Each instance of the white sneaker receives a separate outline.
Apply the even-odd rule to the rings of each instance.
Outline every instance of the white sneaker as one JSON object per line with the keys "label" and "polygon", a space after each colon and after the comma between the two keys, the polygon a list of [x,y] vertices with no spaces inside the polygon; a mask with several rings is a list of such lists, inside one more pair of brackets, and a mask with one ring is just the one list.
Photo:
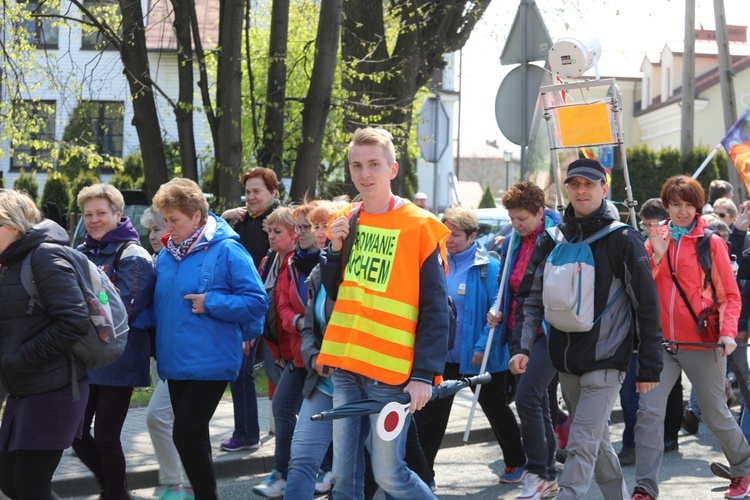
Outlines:
{"label": "white sneaker", "polygon": [[547,481],[536,474],[527,471],[523,479],[523,487],[520,494],[515,498],[518,500],[540,500],[543,498],[543,494]]}
{"label": "white sneaker", "polygon": [[268,498],[279,498],[283,496],[286,484],[286,480],[282,478],[278,471],[274,470],[270,475],[265,478],[261,484],[252,488],[252,491],[257,495]]}
{"label": "white sneaker", "polygon": [[332,485],[331,481],[332,477],[332,473],[330,471],[326,472],[320,470],[316,478],[315,483],[315,494],[321,494],[328,493],[330,490]]}
{"label": "white sneaker", "polygon": [[555,498],[559,492],[559,488],[558,481],[555,479],[551,480],[545,480],[545,484],[544,488],[542,492],[542,498]]}

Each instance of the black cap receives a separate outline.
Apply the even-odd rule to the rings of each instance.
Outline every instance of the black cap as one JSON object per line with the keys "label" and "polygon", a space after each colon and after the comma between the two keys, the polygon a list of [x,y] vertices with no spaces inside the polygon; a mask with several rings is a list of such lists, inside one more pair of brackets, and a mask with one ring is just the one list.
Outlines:
{"label": "black cap", "polygon": [[566,177],[564,183],[567,183],[572,177],[579,176],[595,182],[598,181],[602,181],[606,182],[606,171],[602,165],[597,160],[585,158],[576,160],[569,165]]}

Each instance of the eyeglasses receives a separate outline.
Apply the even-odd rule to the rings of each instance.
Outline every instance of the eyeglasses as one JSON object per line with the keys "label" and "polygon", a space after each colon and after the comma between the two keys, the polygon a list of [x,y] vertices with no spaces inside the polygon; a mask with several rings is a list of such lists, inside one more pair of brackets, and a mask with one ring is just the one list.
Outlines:
{"label": "eyeglasses", "polygon": [[302,224],[304,225],[295,225],[295,231],[300,234],[304,234],[308,232],[310,230],[311,226],[307,224]]}
{"label": "eyeglasses", "polygon": [[714,214],[720,218],[723,218],[728,217],[729,214],[728,213],[724,213],[714,212]]}
{"label": "eyeglasses", "polygon": [[641,231],[647,231],[654,225],[659,224],[657,223],[648,223],[640,222],[639,225],[639,229],[640,227]]}

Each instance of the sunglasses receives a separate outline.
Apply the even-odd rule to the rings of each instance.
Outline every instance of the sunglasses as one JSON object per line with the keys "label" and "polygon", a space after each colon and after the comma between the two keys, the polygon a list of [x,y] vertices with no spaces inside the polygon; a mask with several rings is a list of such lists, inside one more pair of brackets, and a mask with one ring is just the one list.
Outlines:
{"label": "sunglasses", "polygon": [[722,219],[729,216],[729,214],[728,213],[724,213],[714,212],[715,215]]}

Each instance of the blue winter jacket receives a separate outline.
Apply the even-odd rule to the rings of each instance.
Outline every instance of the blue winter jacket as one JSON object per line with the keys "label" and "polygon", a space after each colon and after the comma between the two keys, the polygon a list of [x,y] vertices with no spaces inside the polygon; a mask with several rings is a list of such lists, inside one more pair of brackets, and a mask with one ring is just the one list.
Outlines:
{"label": "blue winter jacket", "polygon": [[[159,252],[156,264],[156,286],[154,300],[156,315],[156,351],[160,378],[167,380],[201,380],[228,381],[236,379],[242,360],[243,324],[255,323],[264,316],[268,305],[268,298],[249,253],[239,242],[239,236],[225,221],[210,212],[204,233],[179,263],[169,251]],[[192,302],[183,296],[198,293],[205,256],[210,247],[226,239],[231,240],[219,248],[212,279],[204,299],[204,314],[192,313]]]}
{"label": "blue winter jacket", "polygon": [[[88,371],[90,384],[124,387],[150,386],[150,366],[151,342],[148,332],[134,325],[135,320],[143,310],[151,304],[154,290],[154,270],[151,256],[141,245],[137,233],[127,217],[123,217],[116,228],[102,238],[102,246],[95,247],[85,243],[77,248],[112,279],[117,274],[113,281],[127,310],[130,329],[125,351],[114,363],[101,369]],[[123,251],[116,270],[112,268],[117,251],[125,241],[134,241]]]}
{"label": "blue winter jacket", "polygon": [[[508,271],[508,275],[504,284],[505,286],[500,310],[503,314],[504,319],[509,314],[511,301],[515,299],[509,285],[509,279],[517,259],[521,241],[520,237],[516,236],[510,251],[510,259]],[[545,228],[557,226],[562,222],[560,216],[556,211],[545,209],[544,214],[545,219],[544,222]],[[507,333],[507,321],[502,321],[497,327],[500,331],[500,337],[506,351],[511,343],[511,337],[513,332]],[[501,265],[501,274],[507,260],[511,242],[508,236],[504,241],[501,248],[501,257],[500,261]],[[542,328],[546,329],[546,323],[543,323]]]}
{"label": "blue winter jacket", "polygon": [[[479,373],[481,365],[472,365],[472,358],[475,352],[484,353],[487,344],[489,331],[486,322],[486,315],[496,299],[498,291],[498,283],[499,263],[496,258],[489,256],[486,249],[480,244],[475,243],[475,254],[473,263],[467,273],[465,290],[462,331],[462,339],[459,369],[461,374],[474,375]],[[498,338],[494,335],[486,367],[486,371],[493,373],[507,370],[509,358],[507,348],[499,349]],[[449,255],[449,275],[453,262]]]}

